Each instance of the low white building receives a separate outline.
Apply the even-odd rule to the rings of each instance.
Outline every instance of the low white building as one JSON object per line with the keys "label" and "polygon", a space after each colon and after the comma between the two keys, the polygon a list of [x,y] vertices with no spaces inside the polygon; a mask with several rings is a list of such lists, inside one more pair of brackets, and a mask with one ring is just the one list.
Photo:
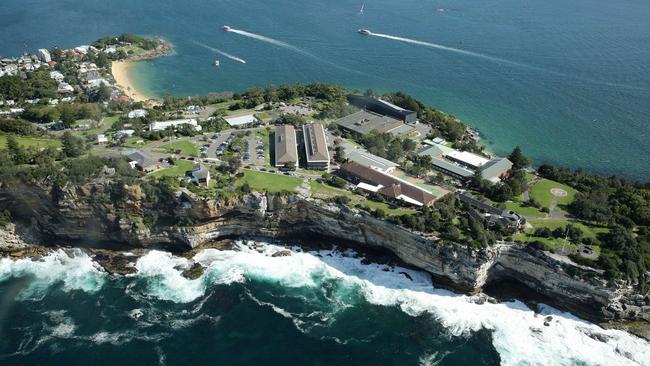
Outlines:
{"label": "low white building", "polygon": [[129,112],[128,112],[127,116],[129,119],[138,118],[142,118],[147,116],[147,111],[143,109],[136,109]]}
{"label": "low white building", "polygon": [[249,114],[247,115],[228,117],[224,118],[225,121],[232,127],[237,127],[257,123],[257,119],[253,114]]}
{"label": "low white building", "polygon": [[103,144],[108,143],[108,139],[105,134],[101,134],[97,135],[97,141],[99,144]]}
{"label": "low white building", "polygon": [[74,92],[74,88],[69,84],[65,82],[60,82],[58,85],[58,87],[57,92],[61,94],[71,93]]}
{"label": "low white building", "polygon": [[195,131],[201,131],[201,127],[196,119],[177,119],[179,120],[161,121],[157,121],[150,124],[149,129],[151,131],[159,131],[167,129],[169,127],[173,127],[175,128],[182,125],[188,125],[192,127]]}
{"label": "low white building", "polygon": [[48,63],[52,61],[51,56],[48,50],[46,49],[40,49],[38,50],[39,54],[39,58],[44,62]]}
{"label": "low white building", "polygon": [[129,137],[133,135],[135,131],[136,130],[130,129],[124,129],[122,130],[118,130],[115,134],[116,138],[120,138],[125,136]]}
{"label": "low white building", "polygon": [[57,71],[51,71],[50,74],[50,78],[58,82],[62,82],[65,78],[63,74],[61,72]]}

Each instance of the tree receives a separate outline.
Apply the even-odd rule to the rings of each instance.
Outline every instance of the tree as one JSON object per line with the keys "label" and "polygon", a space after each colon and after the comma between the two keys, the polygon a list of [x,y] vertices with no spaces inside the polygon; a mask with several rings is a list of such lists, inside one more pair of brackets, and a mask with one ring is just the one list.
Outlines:
{"label": "tree", "polygon": [[288,161],[290,162],[285,163],[284,167],[286,170],[290,170],[292,171],[296,169],[296,164],[292,161]]}
{"label": "tree", "polygon": [[111,89],[106,83],[102,82],[99,87],[97,91],[95,96],[96,100],[100,102],[104,102],[110,100],[111,95],[112,93]]}
{"label": "tree", "polygon": [[9,135],[7,139],[7,147],[11,160],[16,164],[24,164],[28,162],[28,156],[24,148],[19,145],[17,141],[13,135]]}
{"label": "tree", "polygon": [[530,159],[523,155],[523,154],[520,147],[516,146],[511,153],[508,158],[513,164],[513,169],[517,170],[527,168],[531,163]]}
{"label": "tree", "polygon": [[344,146],[338,145],[335,148],[334,160],[338,163],[342,163],[346,161],[345,151],[343,147]]}
{"label": "tree", "polygon": [[73,135],[68,131],[63,134],[62,138],[63,152],[66,157],[76,157],[80,156],[86,152],[86,146],[82,139],[78,138]]}

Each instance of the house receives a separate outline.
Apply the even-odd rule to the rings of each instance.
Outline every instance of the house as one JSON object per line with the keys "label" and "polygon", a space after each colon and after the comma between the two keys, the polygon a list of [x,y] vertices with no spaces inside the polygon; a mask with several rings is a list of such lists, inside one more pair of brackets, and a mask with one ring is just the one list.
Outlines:
{"label": "house", "polygon": [[97,135],[97,143],[101,144],[105,144],[108,143],[108,139],[105,134],[101,134]]}
{"label": "house", "polygon": [[118,139],[127,136],[125,137],[129,137],[133,135],[135,131],[136,130],[130,129],[122,129],[124,130],[119,130],[115,133],[115,137]]}
{"label": "house", "polygon": [[137,150],[126,156],[132,168],[136,168],[144,172],[150,172],[158,169],[159,167],[158,162],[150,156],[141,150]]}
{"label": "house", "polygon": [[492,182],[496,183],[500,181],[506,177],[512,168],[513,164],[510,160],[506,158],[497,157],[492,159],[486,163],[481,167],[481,173],[483,178]]}
{"label": "house", "polygon": [[187,125],[191,127],[197,131],[201,131],[201,127],[198,123],[196,119],[179,119],[177,120],[161,121],[157,121],[150,124],[149,129],[151,131],[159,131],[167,129],[169,127],[173,127],[175,128],[182,125]]}
{"label": "house", "polygon": [[143,118],[147,116],[148,114],[148,112],[146,110],[142,109],[136,109],[129,112],[128,111],[127,117],[130,119],[139,118]]}
{"label": "house", "polygon": [[50,74],[50,78],[56,81],[57,82],[62,82],[65,78],[63,74],[61,72],[57,71],[51,71]]}
{"label": "house", "polygon": [[347,162],[340,167],[339,174],[354,184],[356,184],[358,188],[373,192],[378,193],[390,200],[417,206],[430,206],[437,198],[426,190],[398,177],[386,173],[371,167],[366,167],[354,162]]}
{"label": "house", "polygon": [[57,87],[57,92],[60,94],[66,94],[74,92],[74,88],[69,84],[65,82],[60,82]]}
{"label": "house", "polygon": [[51,56],[48,50],[46,49],[38,49],[39,56],[40,60],[46,63],[48,63],[52,61]]}
{"label": "house", "polygon": [[488,226],[492,226],[499,225],[511,231],[517,231],[527,221],[520,215],[513,211],[496,207],[484,201],[475,198],[469,193],[460,191],[455,194],[459,200],[470,206],[469,215],[473,218],[484,223]]}
{"label": "house", "polygon": [[329,168],[330,158],[325,132],[322,124],[308,123],[302,126],[303,131],[304,145],[307,163],[307,167],[310,169],[323,169],[327,170]]}
{"label": "house", "polygon": [[210,173],[208,168],[203,165],[199,163],[194,168],[191,173],[191,178],[193,183],[204,186],[208,186],[210,181]]}
{"label": "house", "polygon": [[255,124],[259,122],[257,118],[252,114],[248,114],[246,115],[236,116],[232,116],[224,118],[225,122],[232,127],[237,127],[250,125]]}
{"label": "house", "polygon": [[280,125],[276,127],[275,136],[275,167],[286,167],[288,163],[293,163],[294,167],[298,167],[298,160],[297,141],[295,129],[292,125]]}

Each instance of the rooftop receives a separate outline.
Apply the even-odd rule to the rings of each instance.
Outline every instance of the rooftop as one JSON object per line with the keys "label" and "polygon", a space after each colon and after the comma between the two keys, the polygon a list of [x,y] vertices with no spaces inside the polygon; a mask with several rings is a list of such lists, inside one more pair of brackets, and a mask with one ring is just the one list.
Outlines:
{"label": "rooftop", "polygon": [[275,136],[275,156],[276,166],[281,166],[291,162],[297,165],[298,161],[297,145],[295,129],[292,125],[280,125],[276,127]]}
{"label": "rooftop", "polygon": [[233,116],[224,118],[225,121],[231,126],[239,126],[257,122],[257,118],[252,114],[246,114],[248,115],[237,116]]}
{"label": "rooftop", "polygon": [[303,125],[303,134],[305,142],[306,157],[308,162],[329,162],[330,158],[324,129],[322,124],[309,123]]}
{"label": "rooftop", "polygon": [[388,132],[403,125],[403,122],[390,116],[385,116],[372,112],[364,110],[361,110],[347,116],[343,117],[336,121],[337,125],[338,125],[363,135],[367,134],[373,131],[384,132]]}

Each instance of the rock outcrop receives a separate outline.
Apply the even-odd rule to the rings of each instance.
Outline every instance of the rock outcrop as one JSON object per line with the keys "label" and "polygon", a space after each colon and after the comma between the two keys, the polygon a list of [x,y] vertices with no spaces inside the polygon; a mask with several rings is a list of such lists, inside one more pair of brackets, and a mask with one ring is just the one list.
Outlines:
{"label": "rock outcrop", "polygon": [[483,250],[471,249],[459,244],[443,244],[359,211],[338,205],[306,200],[293,196],[252,193],[243,197],[214,199],[197,197],[187,190],[178,192],[165,203],[150,203],[139,189],[125,187],[126,195],[115,205],[110,198],[110,182],[99,181],[79,187],[22,187],[0,189],[0,206],[8,207],[16,218],[27,222],[50,242],[55,240],[109,249],[113,247],[164,247],[171,250],[184,251],[223,238],[258,237],[288,240],[322,241],[390,252],[407,264],[431,273],[435,283],[468,293],[476,293],[488,287],[514,282],[535,294],[545,302],[593,321],[628,320],[650,322],[650,297],[637,294],[633,289],[605,281],[598,272],[526,246],[504,242]]}

